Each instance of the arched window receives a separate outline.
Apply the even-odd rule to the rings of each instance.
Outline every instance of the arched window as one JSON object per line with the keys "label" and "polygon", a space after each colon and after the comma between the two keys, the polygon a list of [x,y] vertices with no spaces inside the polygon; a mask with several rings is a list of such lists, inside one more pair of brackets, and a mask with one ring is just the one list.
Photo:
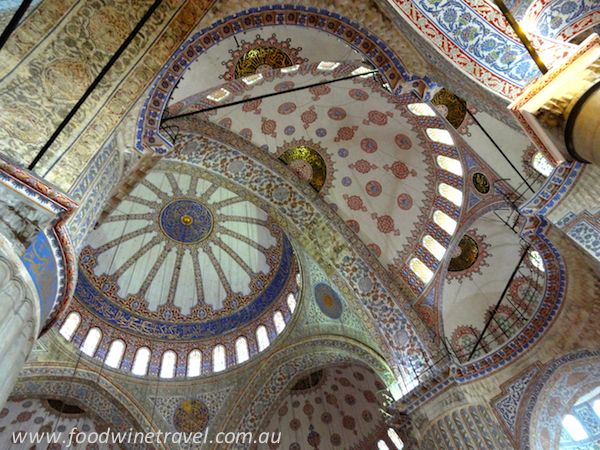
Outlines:
{"label": "arched window", "polygon": [[317,68],[318,70],[327,71],[331,71],[337,68],[340,64],[339,62],[331,62],[323,61],[318,64]]}
{"label": "arched window", "polygon": [[414,114],[418,116],[428,116],[432,117],[436,115],[435,111],[428,105],[424,103],[414,103],[416,104],[412,104],[408,105],[408,109]]}
{"label": "arched window", "polygon": [[96,350],[100,341],[102,335],[101,331],[97,328],[93,328],[89,330],[86,338],[83,343],[81,347],[81,351],[87,355],[93,357]]}
{"label": "arched window", "polygon": [[588,438],[589,437],[585,430],[577,418],[569,414],[565,416],[562,422],[564,427],[574,441],[580,441]]}
{"label": "arched window", "polygon": [[439,165],[442,169],[446,170],[458,176],[462,176],[463,172],[462,170],[462,166],[459,160],[441,155],[437,156],[437,161]]}
{"label": "arched window", "polygon": [[198,377],[201,373],[202,354],[199,349],[195,349],[190,352],[188,356],[187,377]]}
{"label": "arched window", "polygon": [[262,325],[257,328],[256,334],[258,346],[259,351],[262,351],[266,349],[270,344],[270,343],[267,330],[265,326],[263,325]]}
{"label": "arched window", "polygon": [[220,89],[207,96],[207,98],[215,102],[219,102],[224,99],[230,95],[231,95],[231,92],[223,88],[220,88]]}
{"label": "arched window", "polygon": [[446,214],[440,211],[436,211],[433,216],[433,221],[445,231],[449,234],[453,235],[456,229],[457,223],[454,219],[451,218]]}
{"label": "arched window", "polygon": [[409,266],[414,273],[425,283],[429,282],[433,276],[433,272],[420,260],[418,258],[414,258],[410,261]]}
{"label": "arched window", "polygon": [[455,145],[450,133],[447,130],[435,128],[426,128],[426,132],[428,136],[432,141],[440,143],[447,145]]}
{"label": "arched window", "polygon": [[274,314],[273,318],[277,334],[279,334],[284,330],[285,326],[285,322],[282,314],[280,311],[276,311]]}
{"label": "arched window", "polygon": [[542,154],[541,152],[537,152],[533,157],[533,168],[537,171],[543,175],[547,177],[553,172],[553,168],[548,161]]}
{"label": "arched window", "polygon": [[389,450],[389,448],[386,443],[382,440],[381,440],[377,442],[378,450]]}
{"label": "arched window", "polygon": [[245,337],[239,337],[236,341],[235,345],[236,349],[236,353],[237,363],[240,364],[248,360],[249,358],[249,352],[248,345],[247,341]]}
{"label": "arched window", "polygon": [[457,206],[461,206],[462,204],[463,196],[461,191],[455,188],[444,183],[440,183],[438,188],[441,195],[453,203]]}
{"label": "arched window", "polygon": [[427,249],[436,259],[441,260],[443,257],[446,251],[445,247],[444,247],[432,237],[430,235],[426,235],[423,239],[423,244]]}
{"label": "arched window", "polygon": [[176,361],[177,357],[174,351],[168,350],[163,354],[160,373],[160,378],[173,378],[175,373],[175,369]]}
{"label": "arched window", "polygon": [[222,345],[217,345],[213,350],[213,372],[219,372],[225,370],[226,366],[226,356],[225,347]]}
{"label": "arched window", "polygon": [[296,307],[296,299],[294,294],[293,293],[289,293],[287,297],[287,303],[290,310],[290,312],[292,312],[293,313]]}
{"label": "arched window", "polygon": [[121,362],[121,360],[125,350],[125,345],[123,341],[119,340],[115,340],[111,344],[107,355],[105,360],[105,364],[109,366],[109,367],[118,368]]}
{"label": "arched window", "polygon": [[70,341],[79,325],[81,321],[81,318],[79,314],[73,311],[67,318],[63,324],[59,332],[64,338]]}
{"label": "arched window", "polygon": [[396,431],[392,428],[388,428],[388,435],[390,439],[394,444],[397,448],[398,450],[402,450],[404,446],[403,442],[398,435]]}
{"label": "arched window", "polygon": [[142,376],[146,375],[148,366],[150,359],[151,354],[148,348],[143,347],[137,350],[134,360],[132,370],[132,374]]}
{"label": "arched window", "polygon": [[534,250],[529,252],[529,257],[532,264],[541,271],[545,273],[545,269],[543,260],[539,252]]}
{"label": "arched window", "polygon": [[296,284],[299,285],[300,285],[301,281],[301,276],[299,272],[296,276]]}
{"label": "arched window", "polygon": [[600,417],[600,400],[596,400],[593,405],[593,409],[599,419]]}

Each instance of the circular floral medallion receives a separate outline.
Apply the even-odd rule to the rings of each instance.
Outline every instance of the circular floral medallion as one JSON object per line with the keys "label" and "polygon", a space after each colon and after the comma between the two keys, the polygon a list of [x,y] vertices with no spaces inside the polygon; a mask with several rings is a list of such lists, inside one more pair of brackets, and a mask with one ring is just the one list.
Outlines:
{"label": "circular floral medallion", "polygon": [[165,235],[178,242],[189,244],[201,242],[209,236],[213,227],[213,218],[211,212],[204,205],[197,201],[184,199],[185,200],[176,200],[166,205],[160,213],[160,226]]}
{"label": "circular floral medallion", "polygon": [[176,410],[173,418],[174,426],[179,432],[192,433],[200,432],[205,429],[208,424],[209,418],[209,411],[205,404],[198,400],[190,399],[181,403]]}
{"label": "circular floral medallion", "polygon": [[412,197],[408,194],[404,193],[406,194],[400,194],[397,199],[397,203],[399,208],[403,210],[408,210],[412,207],[413,203]]}
{"label": "circular floral medallion", "polygon": [[323,313],[327,316],[334,319],[339,319],[341,316],[343,308],[340,299],[333,289],[328,284],[320,283],[315,286],[314,294],[317,304]]}

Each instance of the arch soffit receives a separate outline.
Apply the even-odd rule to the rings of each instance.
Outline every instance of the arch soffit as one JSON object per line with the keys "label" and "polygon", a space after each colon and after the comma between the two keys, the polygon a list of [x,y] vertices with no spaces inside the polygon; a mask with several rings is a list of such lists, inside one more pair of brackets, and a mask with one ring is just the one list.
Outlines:
{"label": "arch soffit", "polygon": [[298,378],[310,370],[317,369],[326,365],[349,362],[354,362],[371,368],[386,385],[390,386],[395,380],[394,374],[381,355],[359,342],[349,339],[329,335],[325,336],[314,336],[287,346],[270,355],[261,368],[246,384],[237,396],[238,402],[227,410],[233,412],[227,417],[222,417],[220,430],[234,429],[244,432],[255,432],[269,416],[269,411],[277,405],[277,400],[285,389],[292,385]]}

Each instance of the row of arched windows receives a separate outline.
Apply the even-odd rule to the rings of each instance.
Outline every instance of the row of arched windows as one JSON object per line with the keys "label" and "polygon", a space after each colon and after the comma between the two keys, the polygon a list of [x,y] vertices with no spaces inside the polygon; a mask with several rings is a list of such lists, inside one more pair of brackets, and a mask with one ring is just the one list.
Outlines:
{"label": "row of arched windows", "polygon": [[[125,344],[122,340],[118,339],[112,342],[104,361],[107,366],[114,368],[119,368],[126,348]],[[82,352],[91,357],[95,355],[103,334],[99,328],[94,327],[89,330],[80,348]],[[144,347],[138,349],[135,355],[131,372],[136,375],[142,376],[147,374],[151,353],[150,349]],[[175,374],[177,356],[174,351],[169,350],[163,353],[159,374],[161,378],[173,378]],[[202,352],[198,349],[194,349],[188,354],[187,365],[187,377],[193,377],[200,376],[202,372]],[[66,319],[59,332],[66,339],[70,342],[81,322],[81,316],[74,311]],[[226,369],[226,351],[224,346],[220,344],[212,349],[212,372],[219,372]],[[236,364],[240,364],[251,358],[247,338],[242,336],[235,341]],[[256,338],[259,352],[263,351],[271,344],[267,329],[263,324],[256,328]],[[273,320],[277,334],[281,333],[286,325],[282,311],[276,311],[273,316]],[[293,313],[296,307],[296,298],[294,294],[290,293],[287,298],[288,309]]]}
{"label": "row of arched windows", "polygon": [[[436,161],[440,168],[459,177],[463,177],[463,170],[462,165],[459,160],[438,154]],[[440,195],[458,207],[462,205],[463,199],[463,195],[460,190],[446,183],[440,183],[438,186],[438,191]],[[442,211],[436,210],[433,215],[433,222],[451,236],[453,235],[457,227],[457,222]],[[428,234],[423,237],[422,242],[423,246],[431,253],[436,260],[441,261],[446,252],[446,248],[437,240],[432,236]],[[434,273],[423,261],[415,257],[409,263],[409,267],[424,283],[428,283],[433,277]],[[447,130],[434,128],[426,128],[426,134],[432,141],[453,147],[454,143],[451,135]],[[435,117],[436,113],[430,106],[424,103],[417,103],[408,105],[408,109],[415,115],[420,116]]]}

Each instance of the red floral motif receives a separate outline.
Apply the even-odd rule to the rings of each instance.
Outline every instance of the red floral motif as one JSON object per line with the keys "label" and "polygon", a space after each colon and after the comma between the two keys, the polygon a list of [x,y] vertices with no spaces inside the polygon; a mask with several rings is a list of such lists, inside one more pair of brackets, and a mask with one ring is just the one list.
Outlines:
{"label": "red floral motif", "polygon": [[372,180],[368,182],[366,186],[366,190],[367,194],[373,197],[376,197],[380,195],[382,191],[382,187],[380,183],[376,181]]}
{"label": "red floral motif", "polygon": [[363,201],[360,197],[355,195],[349,196],[345,194],[343,196],[347,203],[350,209],[355,210],[360,210],[366,212],[367,208],[363,205]]}
{"label": "red floral motif", "polygon": [[398,229],[395,228],[395,223],[393,218],[388,215],[378,216],[378,214],[376,213],[371,214],[372,219],[377,220],[377,227],[379,231],[386,234],[392,232],[398,237],[401,233]]}
{"label": "red floral motif", "polygon": [[301,119],[304,124],[304,128],[307,129],[310,125],[311,124],[316,121],[317,117],[318,117],[314,106],[311,106],[309,109],[301,114]]}
{"label": "red floral motif", "polygon": [[273,120],[265,118],[267,117],[262,117],[262,123],[261,130],[263,134],[273,136],[271,137],[276,137],[277,133],[275,132],[276,126],[276,122]]}
{"label": "red floral motif", "polygon": [[8,415],[9,411],[7,408],[3,408],[1,412],[0,413],[0,419],[6,417]]}
{"label": "red floral motif", "polygon": [[351,128],[349,127],[343,127],[338,130],[337,137],[333,138],[335,142],[339,142],[341,140],[349,140],[353,139],[355,131],[358,130],[358,126],[352,126]]}
{"label": "red floral motif", "polygon": [[294,88],[295,84],[293,82],[289,81],[285,81],[278,84],[273,89],[277,92],[283,92]]}
{"label": "red floral motif", "polygon": [[32,411],[25,411],[20,413],[12,423],[14,424],[18,422],[20,423],[29,421],[33,415],[36,411]]}
{"label": "red floral motif", "polygon": [[330,109],[329,110],[327,114],[333,120],[342,120],[346,117],[346,113],[344,109],[338,107],[334,107]]}
{"label": "red floral motif", "polygon": [[315,86],[310,88],[309,91],[313,95],[312,99],[313,101],[317,101],[321,98],[320,97],[328,94],[331,92],[331,88],[327,85],[321,85],[319,86]]}
{"label": "red floral motif", "polygon": [[403,134],[399,134],[395,136],[395,142],[401,149],[406,150],[410,149],[412,147],[412,143],[409,137]]}
{"label": "red floral motif", "polygon": [[296,109],[296,104],[292,102],[286,102],[279,106],[278,111],[279,114],[283,115],[287,115],[293,113]]}
{"label": "red floral motif", "polygon": [[220,126],[230,129],[232,124],[232,120],[229,118],[223,118],[219,123]]}
{"label": "red floral motif", "polygon": [[416,176],[417,172],[413,169],[414,170],[409,170],[405,164],[397,160],[391,167],[386,164],[383,168],[387,171],[391,171],[398,179],[404,179],[408,177],[408,175]]}
{"label": "red floral motif", "polygon": [[364,160],[360,160],[355,163],[349,165],[349,168],[355,170],[360,173],[367,173],[370,171],[379,168],[375,165],[370,164],[368,161]]}
{"label": "red floral motif", "polygon": [[344,415],[342,423],[344,428],[349,430],[353,430],[355,428],[356,424],[356,423],[355,419],[351,416]]}
{"label": "red floral motif", "polygon": [[314,408],[311,404],[307,403],[303,408],[303,410],[304,414],[310,417],[314,412]]}
{"label": "red floral motif", "polygon": [[378,257],[382,256],[381,255],[381,249],[377,244],[371,243],[373,244],[368,244],[367,247]]}
{"label": "red floral motif", "polygon": [[373,418],[372,414],[370,411],[366,410],[362,412],[362,417],[365,422],[371,422]]}
{"label": "red floral motif", "polygon": [[376,398],[375,394],[371,391],[369,390],[365,390],[363,393],[364,396],[368,403],[376,403]]}
{"label": "red floral motif", "polygon": [[[262,101],[261,99],[256,99],[258,100],[252,100],[247,102],[243,104],[242,109],[242,111],[246,112],[250,112],[254,111],[254,114],[260,114],[262,110],[258,107],[261,105]],[[244,96],[243,100],[250,98],[250,96]]]}
{"label": "red floral motif", "polygon": [[360,89],[353,89],[349,91],[349,96],[355,100],[360,101],[366,101],[369,97],[369,95],[364,91]]}
{"label": "red floral motif", "polygon": [[345,223],[356,233],[359,233],[360,229],[360,227],[359,223],[355,220],[349,220]]}
{"label": "red floral motif", "polygon": [[361,141],[361,149],[367,153],[374,153],[378,148],[377,142],[373,139],[369,138],[366,138]]}
{"label": "red floral motif", "polygon": [[389,111],[385,113],[378,111],[370,111],[368,114],[368,119],[363,120],[363,124],[368,125],[372,123],[376,125],[382,126],[386,125],[388,121],[388,117],[393,117],[393,113]]}
{"label": "red floral motif", "polygon": [[408,210],[413,206],[413,202],[412,198],[409,194],[403,193],[405,194],[400,194],[397,199],[397,203],[399,208],[403,210]]}
{"label": "red floral motif", "polygon": [[245,129],[240,130],[239,134],[245,138],[249,140],[253,139],[252,138],[253,133],[252,133],[251,129],[247,128],[243,128]]}

